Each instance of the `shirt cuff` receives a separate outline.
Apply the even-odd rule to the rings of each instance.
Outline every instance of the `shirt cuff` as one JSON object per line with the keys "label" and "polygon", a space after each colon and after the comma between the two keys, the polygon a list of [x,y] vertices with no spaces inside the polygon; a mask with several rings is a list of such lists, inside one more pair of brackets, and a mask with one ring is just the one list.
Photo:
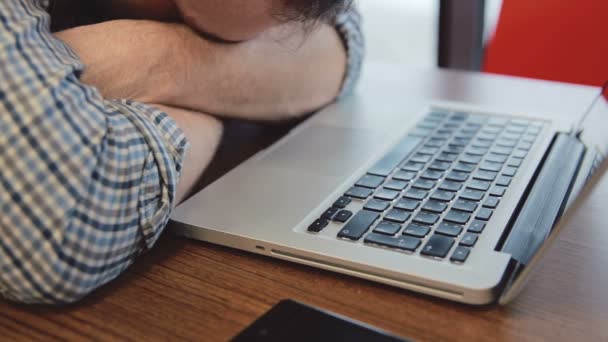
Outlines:
{"label": "shirt cuff", "polygon": [[128,100],[109,101],[118,107],[126,107],[131,110],[121,112],[128,114],[130,120],[142,134],[150,151],[142,168],[144,173],[139,197],[140,226],[147,249],[152,248],[168,222],[171,211],[175,204],[175,198],[177,187],[182,173],[184,160],[189,144],[184,133],[170,116],[156,107]]}
{"label": "shirt cuff", "polygon": [[362,21],[362,17],[354,5],[346,11],[337,15],[333,23],[341,37],[347,53],[347,65],[342,87],[338,100],[352,93],[359,78],[360,78],[361,70],[365,53],[365,43],[361,25]]}

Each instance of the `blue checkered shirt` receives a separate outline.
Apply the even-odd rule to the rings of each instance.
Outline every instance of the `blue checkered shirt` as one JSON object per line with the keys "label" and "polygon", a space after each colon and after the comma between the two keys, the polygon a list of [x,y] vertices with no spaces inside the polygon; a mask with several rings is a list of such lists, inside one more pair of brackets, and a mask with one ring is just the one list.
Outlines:
{"label": "blue checkered shirt", "polygon": [[[93,87],[80,83],[79,76],[85,68],[75,54],[50,32],[46,3],[42,0],[0,0],[0,295],[12,300],[31,303],[65,303],[78,300],[96,288],[113,279],[128,267],[138,255],[152,247],[167,223],[174,201],[184,155],[188,144],[175,122],[165,113],[151,106],[126,100],[107,100]],[[351,54],[344,92],[350,90],[357,77],[362,55],[362,41],[358,27],[358,15],[339,17],[337,25]]]}

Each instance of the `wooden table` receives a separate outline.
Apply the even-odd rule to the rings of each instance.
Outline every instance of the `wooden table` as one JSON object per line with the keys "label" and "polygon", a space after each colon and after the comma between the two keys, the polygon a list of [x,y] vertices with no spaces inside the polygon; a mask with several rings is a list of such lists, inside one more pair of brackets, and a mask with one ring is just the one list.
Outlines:
{"label": "wooden table", "polygon": [[[492,341],[497,340],[608,340],[608,209],[608,175],[605,175],[585,199],[539,270],[516,301],[507,307],[494,306],[474,307],[437,299],[359,279],[196,241],[191,241],[165,234],[151,253],[144,256],[123,276],[77,304],[61,308],[15,305],[0,301],[0,340],[61,339],[79,340],[100,339],[166,340],[183,339],[209,341],[224,341],[230,339],[281,299],[291,298],[348,316],[412,339],[429,341],[444,340]],[[214,169],[208,172],[206,182],[216,177],[249,155],[286,132],[287,127],[230,123],[226,141],[237,141],[237,145],[225,144],[216,161]]]}

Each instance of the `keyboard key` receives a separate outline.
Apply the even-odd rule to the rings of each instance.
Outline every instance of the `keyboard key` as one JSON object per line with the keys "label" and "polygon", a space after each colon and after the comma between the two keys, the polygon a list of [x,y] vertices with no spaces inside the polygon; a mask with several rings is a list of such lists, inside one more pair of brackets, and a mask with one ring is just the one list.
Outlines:
{"label": "keyboard key", "polygon": [[412,187],[420,189],[429,190],[430,190],[435,186],[436,182],[430,180],[418,179],[417,181],[412,184]]}
{"label": "keyboard key", "polygon": [[453,138],[451,142],[453,145],[465,147],[470,143],[471,139],[463,138]]}
{"label": "keyboard key", "polygon": [[423,255],[440,258],[444,258],[449,252],[451,248],[454,244],[454,240],[451,238],[436,234],[432,235],[428,241],[421,251],[422,256]]}
{"label": "keyboard key", "polygon": [[365,242],[387,247],[408,251],[412,252],[416,250],[421,243],[420,239],[415,238],[407,236],[391,237],[385,235],[379,234],[371,233],[365,238]]}
{"label": "keyboard key", "polygon": [[391,209],[384,217],[385,220],[401,223],[403,223],[407,221],[410,217],[411,216],[410,212],[405,211],[403,210],[395,209]]}
{"label": "keyboard key", "polygon": [[444,220],[450,222],[463,225],[467,223],[470,219],[471,215],[465,212],[456,210],[450,210],[444,218]]}
{"label": "keyboard key", "polygon": [[491,152],[496,154],[510,156],[513,150],[513,148],[497,146],[493,148],[492,148]]}
{"label": "keyboard key", "polygon": [[470,224],[470,225],[468,229],[469,232],[477,233],[477,234],[481,233],[484,229],[486,225],[486,223],[481,221],[475,220]]}
{"label": "keyboard key", "polygon": [[398,224],[393,222],[386,221],[382,221],[374,228],[373,232],[388,235],[394,235],[401,229],[401,225]]}
{"label": "keyboard key", "polygon": [[418,150],[418,153],[428,155],[435,155],[439,150],[440,149],[436,147],[424,146]]}
{"label": "keyboard key", "polygon": [[369,188],[374,189],[375,189],[383,183],[385,179],[384,177],[377,176],[365,174],[356,184],[356,186]]}
{"label": "keyboard key", "polygon": [[458,191],[462,188],[462,184],[461,183],[447,180],[440,185],[439,189],[453,192],[457,192]]}
{"label": "keyboard key", "polygon": [[489,133],[481,132],[477,137],[478,140],[494,141],[497,137],[497,134],[495,133]]}
{"label": "keyboard key", "polygon": [[331,207],[333,208],[329,208],[320,216],[323,218],[327,220],[332,220],[337,213],[338,213],[340,209],[339,208]]}
{"label": "keyboard key", "polygon": [[502,172],[503,175],[511,177],[515,176],[518,170],[516,167],[506,167]]}
{"label": "keyboard key", "polygon": [[420,171],[424,168],[425,164],[424,163],[420,163],[409,161],[401,168],[404,170],[408,171],[412,171],[416,172]]}
{"label": "keyboard key", "polygon": [[354,240],[358,240],[364,235],[380,216],[378,213],[364,210],[361,210],[350,220],[338,234],[338,237],[343,238]]}
{"label": "keyboard key", "polygon": [[460,162],[455,165],[454,170],[457,171],[470,173],[474,171],[476,167],[476,166],[472,164],[460,163]]}
{"label": "keyboard key", "polygon": [[502,138],[498,140],[497,139],[496,145],[499,147],[512,148],[516,146],[518,141],[515,139]]}
{"label": "keyboard key", "polygon": [[418,137],[406,136],[386,155],[371,168],[368,172],[370,174],[386,177],[406,158],[410,155],[423,140],[422,138]]}
{"label": "keyboard key", "polygon": [[432,225],[436,223],[439,219],[439,216],[434,214],[423,212],[419,212],[413,220],[414,223],[424,224],[428,225]]}
{"label": "keyboard key", "polygon": [[352,217],[353,213],[350,211],[346,210],[342,210],[336,214],[333,220],[337,222],[343,223],[347,221]]}
{"label": "keyboard key", "polygon": [[447,123],[446,123],[442,126],[446,129],[450,129],[455,130],[460,126],[460,123],[456,122],[449,122]]}
{"label": "keyboard key", "polygon": [[474,212],[477,209],[478,205],[476,202],[474,202],[462,199],[459,198],[454,204],[451,208],[470,213]]}
{"label": "keyboard key", "polygon": [[435,160],[429,165],[429,169],[439,171],[444,171],[448,170],[451,166],[451,163],[447,162],[444,162]]}
{"label": "keyboard key", "polygon": [[507,176],[501,176],[497,178],[496,185],[501,186],[503,186],[508,187],[511,182],[512,178]]}
{"label": "keyboard key", "polygon": [[482,157],[468,154],[464,154],[460,159],[461,162],[469,164],[473,164],[475,165],[481,162]]}
{"label": "keyboard key", "polygon": [[491,196],[487,198],[483,205],[483,207],[494,209],[497,207],[500,201],[500,198]]}
{"label": "keyboard key", "polygon": [[430,212],[442,214],[447,208],[447,204],[438,201],[430,200],[424,205],[422,209]]}
{"label": "keyboard key", "polygon": [[519,130],[514,130],[507,128],[506,132],[502,134],[502,138],[505,139],[510,140],[517,141],[521,138],[523,131]]}
{"label": "keyboard key", "polygon": [[428,155],[417,153],[417,154],[413,156],[410,160],[410,161],[420,163],[426,163],[430,161],[432,157]]}
{"label": "keyboard key", "polygon": [[403,232],[403,234],[405,234],[421,238],[425,237],[430,231],[431,229],[427,226],[412,223],[407,226]]}
{"label": "keyboard key", "polygon": [[461,198],[463,199],[475,201],[479,201],[484,197],[485,193],[481,191],[470,189],[465,189],[461,194]]}
{"label": "keyboard key", "polygon": [[528,142],[523,142],[523,141],[518,144],[517,148],[521,150],[528,151],[532,148],[533,144]]}
{"label": "keyboard key", "polygon": [[488,149],[487,148],[473,147],[469,147],[466,153],[471,155],[478,156],[483,156],[487,153]]}
{"label": "keyboard key", "polygon": [[522,142],[533,143],[535,142],[536,138],[536,134],[526,134],[528,135],[524,135],[521,139]]}
{"label": "keyboard key", "polygon": [[529,126],[532,123],[528,120],[524,119],[515,119],[511,121],[510,126],[514,126],[525,127]]}
{"label": "keyboard key", "polygon": [[372,211],[380,212],[384,212],[390,206],[390,202],[385,201],[377,199],[371,199],[365,204],[364,209]]}
{"label": "keyboard key", "polygon": [[439,148],[443,146],[447,141],[448,140],[444,139],[431,138],[426,144],[426,146],[434,147]]}
{"label": "keyboard key", "polygon": [[451,201],[455,196],[453,192],[451,192],[443,190],[436,190],[431,197],[431,199],[447,202]]}
{"label": "keyboard key", "polygon": [[456,112],[449,117],[448,120],[455,121],[463,121],[467,119],[470,114],[466,112]]}
{"label": "keyboard key", "polygon": [[421,203],[417,200],[408,199],[406,198],[402,198],[395,204],[394,208],[404,210],[413,211],[418,208],[419,204]]}
{"label": "keyboard key", "polygon": [[333,203],[333,206],[337,208],[344,208],[352,201],[349,197],[343,196],[340,197],[340,198]]}
{"label": "keyboard key", "polygon": [[496,179],[497,175],[497,172],[479,170],[474,173],[473,178],[482,180],[493,181]]}
{"label": "keyboard key", "polygon": [[454,153],[451,153],[443,152],[435,159],[439,161],[449,162],[453,162],[457,159],[459,155]]}
{"label": "keyboard key", "polygon": [[487,155],[485,159],[487,161],[498,163],[505,163],[507,159],[507,156],[503,155],[495,154],[496,153],[491,153]]}
{"label": "keyboard key", "polygon": [[409,189],[404,195],[404,197],[417,200],[421,200],[425,199],[428,194],[428,192],[423,190],[415,189]]}
{"label": "keyboard key", "polygon": [[482,132],[487,133],[493,134],[497,134],[501,132],[502,132],[502,128],[489,126],[490,127],[484,127],[484,130],[483,128]]}
{"label": "keyboard key", "polygon": [[475,138],[476,132],[474,131],[467,130],[465,129],[461,129],[461,131],[457,133],[456,133],[454,137],[460,139],[467,139],[467,141],[470,141],[474,136]]}
{"label": "keyboard key", "polygon": [[393,179],[405,181],[410,181],[414,179],[417,175],[417,173],[415,172],[400,170],[393,175]]}
{"label": "keyboard key", "polygon": [[395,199],[399,196],[400,192],[388,189],[380,189],[374,196],[375,198],[384,200],[389,201],[391,201]]}
{"label": "keyboard key", "polygon": [[481,208],[477,213],[475,218],[478,220],[488,221],[491,217],[493,213],[493,210],[488,208]]}
{"label": "keyboard key", "polygon": [[490,148],[493,144],[493,142],[492,141],[482,140],[476,140],[470,145],[474,147],[485,148]]}
{"label": "keyboard key", "polygon": [[458,246],[455,250],[450,259],[450,261],[460,263],[464,263],[468,257],[470,253],[470,249],[467,248],[463,246]]}
{"label": "keyboard key", "polygon": [[459,182],[463,182],[467,180],[469,178],[469,174],[465,172],[453,171],[451,171],[446,177],[447,180],[455,181]]}
{"label": "keyboard key", "polygon": [[508,161],[507,165],[509,166],[516,167],[520,167],[523,162],[523,159],[521,158],[512,158]]}
{"label": "keyboard key", "polygon": [[466,233],[465,233],[460,241],[460,245],[468,247],[473,247],[477,241],[478,239],[478,235],[473,233],[468,232]]}
{"label": "keyboard key", "polygon": [[431,170],[427,170],[422,173],[421,178],[427,179],[430,180],[438,180],[443,176],[443,172],[439,171]]}
{"label": "keyboard key", "polygon": [[500,186],[495,186],[493,187],[492,187],[489,193],[492,196],[500,197],[504,196],[506,189],[506,187]]}
{"label": "keyboard key", "polygon": [[[416,128],[424,129],[430,131],[429,133],[433,131],[441,124],[441,120],[436,120],[432,118],[428,118],[430,119],[425,119],[419,122],[416,126]],[[411,133],[413,132],[409,132],[410,135],[415,135]],[[428,135],[429,134],[425,135],[428,136]]]}
{"label": "keyboard key", "polygon": [[452,237],[456,237],[462,233],[463,227],[459,225],[447,222],[442,222],[437,228],[435,231],[436,233]]}
{"label": "keyboard key", "polygon": [[487,191],[490,187],[492,183],[488,181],[473,179],[467,184],[467,188],[484,191]]}
{"label": "keyboard key", "polygon": [[445,152],[456,154],[459,154],[463,152],[464,151],[464,147],[455,145],[448,144],[448,146],[444,149],[444,153]]}
{"label": "keyboard key", "polygon": [[329,221],[321,218],[316,220],[308,227],[308,231],[317,233],[321,231],[328,225]]}
{"label": "keyboard key", "polygon": [[479,166],[480,170],[491,171],[492,171],[496,172],[501,170],[503,166],[503,164],[501,163],[496,163],[487,161],[483,161]]}
{"label": "keyboard key", "polygon": [[514,151],[512,155],[513,157],[518,158],[525,158],[527,154],[527,151],[519,149],[515,151]]}
{"label": "keyboard key", "polygon": [[373,190],[371,189],[354,186],[349,191],[345,193],[345,195],[354,198],[361,199],[365,199],[369,197],[373,192]]}
{"label": "keyboard key", "polygon": [[384,188],[393,190],[400,191],[406,188],[408,184],[408,182],[394,179],[392,179],[385,183]]}

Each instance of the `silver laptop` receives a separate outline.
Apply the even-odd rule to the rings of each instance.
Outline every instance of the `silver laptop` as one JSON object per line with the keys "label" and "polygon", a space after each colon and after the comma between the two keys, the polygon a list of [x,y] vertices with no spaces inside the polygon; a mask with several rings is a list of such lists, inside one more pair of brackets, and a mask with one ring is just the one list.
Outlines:
{"label": "silver laptop", "polygon": [[557,236],[562,221],[603,159],[608,145],[605,135],[594,131],[608,123],[608,106],[600,96],[584,122],[582,133],[576,123],[599,89],[587,87],[468,73],[436,70],[408,72],[398,66],[368,64],[357,94],[316,114],[269,148],[257,154],[176,208],[172,218],[171,228],[180,235],[363,278],[430,295],[470,304],[505,303],[515,297],[551,241]]}

